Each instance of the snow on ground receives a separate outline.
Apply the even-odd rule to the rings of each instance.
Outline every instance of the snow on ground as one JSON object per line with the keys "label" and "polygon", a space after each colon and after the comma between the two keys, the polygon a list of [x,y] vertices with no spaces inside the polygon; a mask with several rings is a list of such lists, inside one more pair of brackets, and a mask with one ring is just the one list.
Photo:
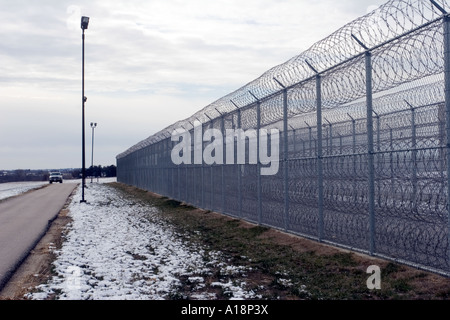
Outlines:
{"label": "snow on ground", "polygon": [[31,182],[33,181],[28,181],[26,182],[18,182],[0,183],[0,200],[15,196],[28,191],[32,189],[35,189],[48,184],[48,181],[39,181]]}
{"label": "snow on ground", "polygon": [[[180,235],[173,230],[170,225],[161,220],[157,208],[127,198],[110,186],[101,183],[88,184],[84,195],[88,203],[80,203],[81,195],[81,187],[77,189],[69,208],[73,221],[69,226],[69,231],[61,249],[57,251],[57,258],[54,264],[56,275],[47,283],[37,287],[37,292],[28,294],[28,298],[38,300],[52,297],[58,299],[81,300],[89,299],[98,300],[106,299],[125,300],[151,299],[156,300],[179,297],[182,278],[190,284],[193,289],[189,294],[189,299],[216,299],[215,294],[211,292],[205,279],[219,268],[221,273],[245,272],[239,268],[227,265],[219,252],[210,251],[188,242],[183,242]],[[233,299],[255,298],[255,293],[244,289],[246,282],[227,279],[208,284],[213,288],[219,287]]]}

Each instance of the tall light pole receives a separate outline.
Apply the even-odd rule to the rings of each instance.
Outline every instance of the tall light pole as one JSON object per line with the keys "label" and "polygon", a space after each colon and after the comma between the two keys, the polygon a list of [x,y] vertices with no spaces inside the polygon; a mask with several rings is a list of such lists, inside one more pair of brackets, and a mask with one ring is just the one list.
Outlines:
{"label": "tall light pole", "polygon": [[93,176],[94,172],[93,161],[94,145],[94,129],[96,128],[97,124],[98,123],[92,123],[91,121],[90,125],[92,129],[92,145],[91,162],[91,166],[92,170],[91,177],[91,184],[93,181]]}
{"label": "tall light pole", "polygon": [[85,179],[86,175],[85,162],[85,108],[85,103],[87,99],[84,93],[84,48],[85,36],[84,32],[88,27],[89,21],[89,17],[81,16],[82,42],[82,198],[80,202],[86,202],[84,197]]}

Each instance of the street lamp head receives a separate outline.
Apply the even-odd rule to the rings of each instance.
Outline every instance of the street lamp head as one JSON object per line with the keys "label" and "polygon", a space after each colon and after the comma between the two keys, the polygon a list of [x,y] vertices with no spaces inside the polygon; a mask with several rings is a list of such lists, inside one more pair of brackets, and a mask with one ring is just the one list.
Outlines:
{"label": "street lamp head", "polygon": [[84,29],[88,29],[89,19],[89,17],[83,16],[82,15],[81,22],[81,29],[86,30]]}
{"label": "street lamp head", "polygon": [[97,123],[92,123],[91,121],[90,125],[93,129],[94,128],[97,126]]}

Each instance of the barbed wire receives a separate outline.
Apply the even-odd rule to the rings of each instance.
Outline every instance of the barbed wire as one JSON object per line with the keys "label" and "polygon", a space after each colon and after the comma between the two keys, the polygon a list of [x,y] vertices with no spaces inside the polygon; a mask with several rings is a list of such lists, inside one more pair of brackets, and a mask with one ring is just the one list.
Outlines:
{"label": "barbed wire", "polygon": [[[274,77],[288,88],[299,84],[315,75],[309,65],[313,65],[319,73],[333,68],[334,78],[328,76],[329,81],[323,85],[326,93],[325,106],[333,107],[356,99],[365,95],[363,59],[355,61],[351,60],[366,51],[351,36],[355,35],[369,48],[375,48],[386,42],[393,42],[388,46],[378,49],[374,54],[374,91],[381,91],[409,81],[442,71],[442,31],[438,22],[420,30],[409,37],[396,42],[394,39],[419,27],[439,19],[442,14],[428,1],[403,1],[393,0],[368,14],[346,25],[329,36],[315,44],[308,50],[280,65],[269,70],[261,76],[239,89],[210,104],[189,118],[175,123],[146,139],[117,156],[119,158],[147,145],[164,139],[178,128],[190,128],[193,121],[198,120],[205,123],[224,114],[234,111],[237,106],[244,107],[256,102],[250,91],[261,100],[279,91],[281,87],[274,81]],[[306,103],[314,96],[311,89],[311,97],[298,97],[290,102],[296,106],[298,112],[315,110],[315,105]],[[444,0],[441,4],[444,9],[449,6]],[[345,62],[345,66],[335,67]]]}
{"label": "barbed wire", "polygon": [[[447,145],[445,102],[443,10],[450,9],[449,1],[392,0],[368,14],[349,23],[299,55],[267,71],[260,77],[205,107],[187,119],[179,121],[133,146],[117,156],[119,181],[154,191],[194,205],[299,234],[367,252],[369,248],[369,203],[373,199],[375,230],[372,235],[376,246],[375,253],[448,273],[450,269],[448,220]],[[207,165],[203,164],[174,166],[170,159],[171,135],[175,129],[193,130],[195,123],[221,130],[237,128],[248,129],[275,128],[282,132],[288,125],[287,140],[280,139],[280,151],[288,150],[278,161],[279,169],[275,175],[260,177],[260,164]],[[366,72],[367,54],[370,54],[373,97],[373,151],[369,152]],[[320,76],[322,109],[321,126],[321,153],[318,152],[317,85]],[[323,204],[319,205],[318,161],[323,168]],[[370,157],[373,157],[373,194],[369,193]],[[287,105],[287,121],[283,122],[285,96]],[[323,222],[323,235],[317,226]],[[323,216],[318,215],[320,205]]]}

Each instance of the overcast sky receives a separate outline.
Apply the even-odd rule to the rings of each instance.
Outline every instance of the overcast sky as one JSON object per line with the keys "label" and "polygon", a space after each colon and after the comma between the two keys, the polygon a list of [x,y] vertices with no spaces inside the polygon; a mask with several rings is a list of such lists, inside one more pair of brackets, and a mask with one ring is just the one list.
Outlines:
{"label": "overcast sky", "polygon": [[91,0],[87,1],[41,0],[0,0],[0,169],[48,169],[81,167],[81,37],[80,20],[82,15],[90,17],[89,27],[86,31],[85,54],[86,138],[86,167],[91,166],[91,122],[97,122],[94,139],[94,165],[116,165],[116,156],[138,142],[177,121],[186,118],[211,103],[262,75],[267,70],[299,54],[340,27],[386,2],[382,0],[187,0]]}

